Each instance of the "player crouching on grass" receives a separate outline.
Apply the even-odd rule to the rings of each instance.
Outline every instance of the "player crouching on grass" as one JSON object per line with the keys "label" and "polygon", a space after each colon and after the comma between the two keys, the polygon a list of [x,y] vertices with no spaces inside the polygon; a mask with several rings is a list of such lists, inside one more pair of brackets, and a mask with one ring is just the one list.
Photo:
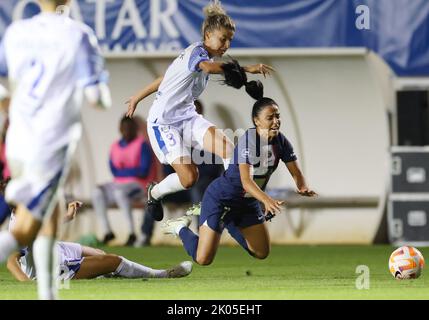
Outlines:
{"label": "player crouching on grass", "polygon": [[[186,276],[190,274],[192,270],[192,262],[185,261],[169,269],[153,269],[129,260],[123,257],[113,254],[107,254],[102,250],[81,245],[77,243],[59,241],[57,248],[57,253],[59,260],[59,279],[63,281],[73,279],[90,279],[102,276],[111,277],[136,278],[177,278]],[[17,280],[21,281],[36,280],[36,271],[34,266],[32,250],[27,247],[15,253],[10,256],[7,262],[7,268]],[[75,216],[82,203],[77,201],[68,204],[68,210],[65,218],[65,222],[71,221]],[[14,228],[15,216],[12,211],[9,225],[9,229]]]}
{"label": "player crouching on grass", "polygon": [[[299,195],[312,197],[317,194],[309,188],[299,167],[292,145],[280,131],[281,122],[278,104],[270,98],[263,97],[263,87],[260,82],[252,88],[245,87],[249,94],[257,100],[253,107],[252,118],[255,127],[248,129],[240,139],[234,150],[233,161],[223,175],[212,182],[207,189],[202,200],[201,207],[197,206],[188,210],[186,215],[177,219],[168,220],[163,226],[163,233],[179,236],[188,254],[200,265],[210,265],[214,259],[222,233],[225,227],[234,239],[251,255],[258,259],[265,259],[269,254],[270,248],[269,235],[264,222],[271,219],[275,214],[280,212],[280,206],[284,203],[270,197],[264,190],[272,173],[276,170],[280,160],[285,163],[295,182]],[[199,215],[199,237],[188,228],[191,222],[191,215]],[[264,206],[264,213],[261,208],[260,201]]]}

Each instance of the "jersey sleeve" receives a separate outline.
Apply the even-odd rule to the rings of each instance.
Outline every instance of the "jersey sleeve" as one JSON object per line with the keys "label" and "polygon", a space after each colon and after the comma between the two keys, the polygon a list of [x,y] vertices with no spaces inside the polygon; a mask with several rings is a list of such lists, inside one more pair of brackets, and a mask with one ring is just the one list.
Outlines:
{"label": "jersey sleeve", "polygon": [[297,157],[295,153],[292,145],[285,136],[281,135],[280,138],[281,158],[284,163],[295,161],[297,160]]}
{"label": "jersey sleeve", "polygon": [[236,147],[235,158],[236,156],[236,163],[241,164],[245,163],[251,165],[255,165],[259,163],[260,151],[259,153],[258,146],[257,135],[256,130],[251,129],[246,131],[244,135],[240,138]]}
{"label": "jersey sleeve", "polygon": [[98,42],[95,36],[92,31],[83,32],[83,33],[78,52],[76,65],[77,67],[78,81],[81,87],[85,87],[95,85],[102,82],[107,82],[108,78],[107,71],[104,70],[104,60],[99,49]]}
{"label": "jersey sleeve", "polygon": [[189,71],[193,72],[200,71],[199,64],[200,63],[204,61],[208,61],[210,60],[208,54],[208,53],[204,48],[200,46],[196,46],[192,51],[189,58],[188,67]]}

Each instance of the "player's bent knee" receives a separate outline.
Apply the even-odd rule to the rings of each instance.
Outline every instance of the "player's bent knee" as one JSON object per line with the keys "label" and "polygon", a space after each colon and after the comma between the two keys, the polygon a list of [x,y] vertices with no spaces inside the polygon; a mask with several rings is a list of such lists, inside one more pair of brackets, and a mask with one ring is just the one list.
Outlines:
{"label": "player's bent knee", "polygon": [[106,254],[99,257],[106,260],[110,262],[112,265],[119,266],[119,265],[122,261],[122,258],[120,256],[113,254]]}
{"label": "player's bent knee", "polygon": [[197,259],[197,261],[196,261],[199,265],[203,266],[207,266],[211,264],[213,260],[211,259]]}
{"label": "player's bent knee", "polygon": [[269,250],[265,250],[263,251],[259,251],[253,252],[253,257],[257,258],[255,259],[259,259],[261,260],[266,259],[269,255]]}
{"label": "player's bent knee", "polygon": [[190,189],[196,182],[196,180],[188,179],[190,178],[184,178],[186,179],[181,179],[181,183],[184,188],[186,189]]}
{"label": "player's bent knee", "polygon": [[206,266],[210,265],[213,261],[213,257],[207,256],[200,256],[202,257],[197,256],[196,261],[199,265]]}
{"label": "player's bent knee", "polygon": [[190,189],[198,180],[198,175],[199,177],[198,170],[191,170],[184,175],[179,176],[180,181],[182,185],[185,189]]}
{"label": "player's bent knee", "polygon": [[29,244],[33,243],[36,238],[37,234],[31,235],[33,234],[31,234],[25,230],[13,230],[12,232],[14,237],[21,247],[25,247],[31,245]]}
{"label": "player's bent knee", "polygon": [[255,255],[255,256],[257,259],[262,260],[266,259],[268,257],[269,253],[265,253],[267,254],[263,254]]}
{"label": "player's bent knee", "polygon": [[110,258],[108,259],[118,260],[118,261],[122,259],[121,257],[115,254],[108,253],[102,256],[104,256]]}

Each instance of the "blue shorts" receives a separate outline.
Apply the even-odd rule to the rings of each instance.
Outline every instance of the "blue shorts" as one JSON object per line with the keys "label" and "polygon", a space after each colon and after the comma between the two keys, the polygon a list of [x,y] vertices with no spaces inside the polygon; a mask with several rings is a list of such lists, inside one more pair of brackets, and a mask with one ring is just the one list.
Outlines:
{"label": "blue shorts", "polygon": [[228,199],[228,196],[224,194],[223,190],[216,180],[206,189],[201,206],[201,212],[199,220],[199,226],[200,226],[206,223],[212,230],[222,234],[224,228],[231,223],[240,228],[244,228],[263,223],[266,221],[259,202],[255,199]]}

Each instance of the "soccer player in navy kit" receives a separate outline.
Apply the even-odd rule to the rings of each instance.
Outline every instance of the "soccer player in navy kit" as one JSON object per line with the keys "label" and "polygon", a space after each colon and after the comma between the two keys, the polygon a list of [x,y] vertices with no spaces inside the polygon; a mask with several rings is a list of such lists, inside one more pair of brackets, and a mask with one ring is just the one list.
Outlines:
{"label": "soccer player in navy kit", "polygon": [[[206,191],[200,209],[196,208],[188,211],[188,215],[176,219],[168,220],[163,226],[164,233],[179,236],[188,254],[200,265],[209,265],[214,259],[219,243],[223,229],[226,228],[234,239],[252,256],[259,259],[267,258],[270,249],[269,240],[269,235],[264,222],[280,212],[280,207],[283,202],[272,198],[264,191],[271,175],[275,170],[281,160],[285,163],[295,182],[299,195],[312,197],[317,194],[309,188],[299,167],[292,145],[283,134],[279,132],[281,122],[278,104],[270,98],[261,98],[253,105],[252,118],[255,127],[248,129],[240,139],[234,150],[233,161],[222,176],[213,181]],[[193,233],[188,227],[191,221],[191,214],[200,214],[199,221],[199,236]]]}

